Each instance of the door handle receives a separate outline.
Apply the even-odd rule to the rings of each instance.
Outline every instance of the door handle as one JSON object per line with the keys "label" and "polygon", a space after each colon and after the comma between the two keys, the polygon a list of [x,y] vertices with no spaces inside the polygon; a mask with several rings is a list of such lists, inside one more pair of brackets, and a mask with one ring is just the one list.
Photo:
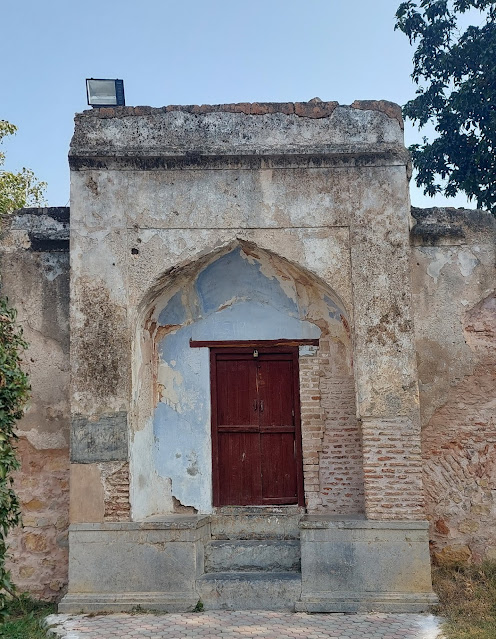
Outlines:
{"label": "door handle", "polygon": [[254,411],[257,411],[257,402],[256,398],[253,402],[253,407]]}
{"label": "door handle", "polygon": [[262,400],[260,400],[260,412],[263,412],[264,410],[264,401]]}

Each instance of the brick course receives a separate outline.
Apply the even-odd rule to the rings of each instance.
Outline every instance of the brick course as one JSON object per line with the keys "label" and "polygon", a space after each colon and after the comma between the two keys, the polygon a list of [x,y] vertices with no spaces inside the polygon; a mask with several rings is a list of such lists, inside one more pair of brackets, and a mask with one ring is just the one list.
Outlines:
{"label": "brick course", "polygon": [[129,462],[107,462],[98,464],[101,473],[104,492],[104,521],[130,521],[129,484]]}
{"label": "brick course", "polygon": [[434,555],[439,561],[456,556],[452,553],[463,552],[464,557],[477,561],[496,558],[496,511],[495,507],[496,473],[496,353],[494,346],[496,335],[496,296],[490,295],[467,313],[464,330],[466,341],[480,359],[471,374],[466,376],[451,388],[446,401],[432,416],[423,431],[422,438],[427,516],[431,523],[430,533]]}
{"label": "brick course", "polygon": [[329,374],[321,379],[322,403],[325,425],[321,459],[321,480],[322,502],[326,512],[338,514],[352,514],[364,512],[364,501],[361,433],[356,415],[354,379],[350,376],[332,378]]}
{"label": "brick course", "polygon": [[346,372],[344,348],[323,337],[317,353],[300,357],[300,391],[305,494],[307,507],[310,512],[347,515],[364,512],[363,477],[361,435],[356,415],[354,378]]}
{"label": "brick course", "polygon": [[393,419],[366,419],[362,420],[363,446],[363,464],[365,491],[365,509],[368,519],[421,520],[425,518],[423,499],[420,430],[407,417],[398,417]]}
{"label": "brick course", "polygon": [[320,397],[320,357],[316,354],[300,356],[299,363],[302,442],[304,485],[306,505],[309,511],[318,510],[322,503],[320,492],[319,463],[319,456],[322,449],[323,424]]}

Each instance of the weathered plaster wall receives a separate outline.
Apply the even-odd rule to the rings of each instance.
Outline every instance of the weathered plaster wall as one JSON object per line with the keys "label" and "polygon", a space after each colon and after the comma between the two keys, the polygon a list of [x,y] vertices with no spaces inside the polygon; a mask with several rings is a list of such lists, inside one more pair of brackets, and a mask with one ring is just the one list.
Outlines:
{"label": "weathered plaster wall", "polygon": [[[316,421],[306,463],[313,506],[339,510],[344,505],[330,493],[342,481],[349,486],[347,498],[373,518],[423,518],[417,384],[409,294],[408,194],[407,187],[408,159],[404,149],[400,109],[388,103],[355,103],[350,107],[316,101],[303,105],[223,105],[216,107],[189,107],[102,109],[78,115],[70,153],[73,227],[72,232],[72,361],[75,383],[72,394],[73,436],[77,441],[91,438],[101,459],[89,459],[89,451],[82,451],[77,463],[120,460],[127,455],[127,442],[145,468],[155,468],[153,482],[139,481],[139,468],[131,466],[131,497],[134,518],[171,511],[170,480],[156,472],[149,420],[154,409],[153,384],[153,347],[143,335],[151,305],[170,285],[176,273],[200,269],[202,261],[239,243],[270,253],[319,279],[336,294],[348,312],[350,335],[354,339],[355,404],[363,425],[360,430],[350,417],[355,405],[350,395],[350,369],[341,375],[347,405],[343,415],[336,413],[336,402],[319,396],[320,410],[307,413]],[[348,439],[347,456],[361,441],[364,463],[331,475],[316,470],[315,459],[340,457],[325,434],[327,428]],[[124,442],[126,412],[131,429],[131,441]],[[330,384],[325,391],[336,399],[341,391]],[[90,353],[99,353],[98,362],[89,361]]]}
{"label": "weathered plaster wall", "polygon": [[427,512],[431,523],[430,534],[437,561],[496,558],[496,300],[495,295],[496,223],[493,217],[484,212],[449,209],[413,209],[417,223],[413,230],[412,273],[423,432],[422,439]]}
{"label": "weathered plaster wall", "polygon": [[67,582],[67,532],[69,508],[69,327],[69,211],[66,207],[45,209],[25,209],[3,218],[0,252],[1,291],[17,309],[19,321],[29,346],[24,359],[24,368],[29,375],[32,391],[27,412],[18,425],[19,442],[18,446],[21,468],[16,477],[15,489],[20,499],[24,526],[15,530],[9,538],[12,577],[18,587],[44,599],[57,599]]}

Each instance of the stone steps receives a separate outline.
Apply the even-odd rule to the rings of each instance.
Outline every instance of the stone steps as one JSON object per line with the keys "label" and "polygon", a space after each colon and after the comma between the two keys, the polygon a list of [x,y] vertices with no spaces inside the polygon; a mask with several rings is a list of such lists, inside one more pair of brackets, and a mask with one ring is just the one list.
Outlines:
{"label": "stone steps", "polygon": [[281,509],[282,513],[261,511],[252,514],[240,513],[213,515],[211,519],[211,529],[212,539],[217,540],[240,539],[248,540],[253,539],[299,539],[300,533],[298,524],[301,517],[300,513],[287,514]]}
{"label": "stone steps", "polygon": [[301,567],[299,529],[298,524],[301,514],[298,508],[258,508],[249,513],[246,509],[230,508],[211,517],[211,541],[205,544],[205,574],[197,580],[197,591],[206,610],[293,610],[301,594]]}
{"label": "stone steps", "polygon": [[197,589],[205,610],[294,610],[296,601],[301,598],[301,573],[291,572],[215,572],[204,575],[197,580]]}
{"label": "stone steps", "polygon": [[301,567],[300,544],[299,540],[272,540],[268,539],[246,540],[233,540],[211,541],[205,545],[205,573],[228,572],[299,572]]}

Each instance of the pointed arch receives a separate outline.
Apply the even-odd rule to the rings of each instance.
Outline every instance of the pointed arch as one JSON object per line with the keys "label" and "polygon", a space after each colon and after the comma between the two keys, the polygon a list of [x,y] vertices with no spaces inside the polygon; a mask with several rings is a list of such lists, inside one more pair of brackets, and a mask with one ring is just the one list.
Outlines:
{"label": "pointed arch", "polygon": [[321,351],[301,350],[300,357],[304,391],[310,393],[302,411],[303,429],[312,445],[304,446],[308,476],[306,484],[307,502],[313,509],[323,503],[317,459],[321,453],[325,427],[318,377],[319,357],[334,357],[333,367],[350,376],[352,366],[351,319],[340,297],[317,276],[301,266],[251,242],[236,239],[208,253],[198,253],[194,259],[170,269],[157,277],[137,307],[133,360],[131,431],[131,502],[134,519],[186,509],[195,512],[210,512],[212,507],[209,362],[207,349],[189,349],[189,340],[227,340],[320,339]]}

